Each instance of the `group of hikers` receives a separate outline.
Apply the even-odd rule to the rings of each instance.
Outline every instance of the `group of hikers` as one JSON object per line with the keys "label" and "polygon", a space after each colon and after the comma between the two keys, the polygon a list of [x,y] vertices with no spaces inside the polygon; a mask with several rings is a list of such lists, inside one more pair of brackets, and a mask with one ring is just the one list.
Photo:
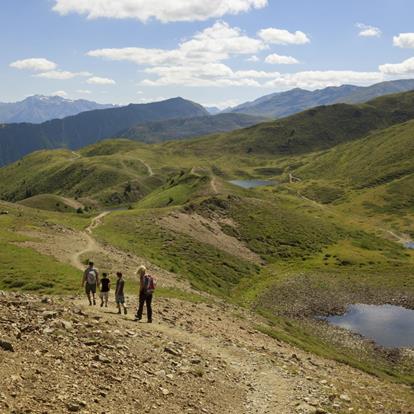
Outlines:
{"label": "group of hikers", "polygon": [[[99,277],[99,273],[95,267],[93,262],[89,262],[83,274],[82,281],[82,287],[84,287],[90,306],[96,305],[96,293],[99,288],[101,302],[100,306],[108,307],[109,293],[111,289],[111,282],[106,272],[102,273],[102,278]],[[140,266],[136,273],[139,278],[140,283],[139,300],[135,320],[139,322],[142,318],[144,307],[146,305],[148,323],[152,323],[152,301],[153,295],[156,285],[156,279],[147,273],[145,266]],[[125,280],[122,272],[116,272],[115,300],[119,315],[123,313],[127,315],[127,308],[125,302]]]}

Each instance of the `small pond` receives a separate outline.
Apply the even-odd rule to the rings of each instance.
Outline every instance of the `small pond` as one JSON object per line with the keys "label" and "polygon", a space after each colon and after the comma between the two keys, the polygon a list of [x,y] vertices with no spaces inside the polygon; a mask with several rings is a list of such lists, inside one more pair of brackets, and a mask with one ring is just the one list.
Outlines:
{"label": "small pond", "polygon": [[263,186],[268,186],[278,184],[274,181],[262,180],[255,179],[253,180],[235,180],[229,181],[230,183],[243,188],[245,189],[249,189],[258,187]]}
{"label": "small pond", "polygon": [[410,249],[414,249],[414,242],[408,242],[404,244],[406,248]]}
{"label": "small pond", "polygon": [[376,343],[385,347],[393,348],[414,347],[414,311],[402,307],[390,305],[383,305],[379,306],[371,305],[358,304],[349,306],[346,313],[342,315],[323,318],[331,324],[350,330],[376,342]]}

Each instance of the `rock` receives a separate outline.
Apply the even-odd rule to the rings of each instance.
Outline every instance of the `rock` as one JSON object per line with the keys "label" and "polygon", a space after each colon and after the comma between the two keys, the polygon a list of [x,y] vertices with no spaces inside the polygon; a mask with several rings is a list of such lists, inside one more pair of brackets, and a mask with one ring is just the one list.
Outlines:
{"label": "rock", "polygon": [[82,409],[81,408],[80,404],[72,402],[70,403],[68,403],[67,406],[69,412],[78,412]]}
{"label": "rock", "polygon": [[182,355],[181,351],[170,347],[166,347],[165,346],[164,351],[174,356],[180,356]]}
{"label": "rock", "polygon": [[170,391],[169,390],[165,388],[161,388],[161,391],[164,396],[165,394],[165,396],[170,394]]}
{"label": "rock", "polygon": [[14,348],[11,342],[0,339],[0,348],[4,350],[4,351],[13,352],[14,352]]}
{"label": "rock", "polygon": [[351,402],[351,401],[350,397],[346,394],[341,394],[339,398],[340,398],[340,400],[347,402]]}
{"label": "rock", "polygon": [[42,312],[42,317],[46,320],[55,318],[57,316],[57,312],[55,311],[46,311]]}

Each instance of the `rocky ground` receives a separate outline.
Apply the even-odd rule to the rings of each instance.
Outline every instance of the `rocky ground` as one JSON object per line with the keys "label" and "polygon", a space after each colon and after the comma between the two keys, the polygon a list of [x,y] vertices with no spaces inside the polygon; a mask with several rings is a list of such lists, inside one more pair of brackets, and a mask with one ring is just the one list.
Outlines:
{"label": "rocky ground", "polygon": [[128,316],[115,314],[115,308],[86,307],[84,299],[33,296],[14,293],[0,293],[0,413],[58,413],[75,412],[95,414],[148,412],[161,413],[247,413],[368,413],[405,414],[414,413],[414,394],[410,388],[382,381],[342,364],[322,359],[260,333],[256,328],[261,322],[248,312],[220,302],[196,304],[177,300],[155,298],[155,324],[134,323],[132,305]]}

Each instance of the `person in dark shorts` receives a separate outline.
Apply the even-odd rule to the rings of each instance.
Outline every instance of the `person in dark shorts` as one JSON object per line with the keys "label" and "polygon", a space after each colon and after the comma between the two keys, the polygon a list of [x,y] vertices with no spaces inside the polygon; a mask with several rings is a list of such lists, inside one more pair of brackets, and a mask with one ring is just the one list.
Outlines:
{"label": "person in dark shorts", "polygon": [[110,287],[110,280],[107,273],[103,273],[100,282],[100,296],[101,302],[100,306],[103,307],[103,306],[107,307],[108,306],[108,302]]}
{"label": "person in dark shorts", "polygon": [[94,267],[94,262],[89,262],[88,266],[83,273],[82,284],[85,288],[85,292],[87,296],[89,301],[89,305],[96,305],[96,295],[97,287],[99,284],[99,275],[98,271]]}
{"label": "person in dark shorts", "polygon": [[127,313],[127,309],[125,305],[125,300],[124,291],[125,281],[121,272],[116,272],[117,278],[115,294],[115,299],[117,306],[118,310],[118,314],[122,314],[121,309],[122,307],[124,312],[125,316]]}
{"label": "person in dark shorts", "polygon": [[152,303],[153,295],[156,285],[156,280],[151,275],[147,274],[147,270],[144,266],[140,266],[137,271],[137,275],[139,276],[140,282],[139,307],[138,305],[137,313],[135,319],[137,321],[141,321],[144,307],[144,303],[146,305],[147,313],[147,319],[148,323],[152,323]]}

